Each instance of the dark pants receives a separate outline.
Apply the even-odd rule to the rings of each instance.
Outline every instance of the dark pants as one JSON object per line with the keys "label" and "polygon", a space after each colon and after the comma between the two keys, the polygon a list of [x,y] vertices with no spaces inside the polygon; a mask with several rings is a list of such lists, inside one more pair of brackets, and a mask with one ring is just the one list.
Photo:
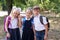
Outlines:
{"label": "dark pants", "polygon": [[41,31],[36,31],[36,40],[44,40],[45,30]]}
{"label": "dark pants", "polygon": [[21,40],[20,35],[20,33],[19,28],[15,28],[17,29],[8,29],[8,30],[10,34],[10,38],[7,37],[7,40]]}

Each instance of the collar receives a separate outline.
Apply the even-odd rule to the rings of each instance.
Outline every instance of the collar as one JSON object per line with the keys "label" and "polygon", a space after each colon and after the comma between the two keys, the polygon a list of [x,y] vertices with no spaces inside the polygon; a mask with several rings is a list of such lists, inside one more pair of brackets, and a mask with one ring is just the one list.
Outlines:
{"label": "collar", "polygon": [[29,19],[31,18],[27,19],[27,18],[26,16],[26,20],[31,20]]}

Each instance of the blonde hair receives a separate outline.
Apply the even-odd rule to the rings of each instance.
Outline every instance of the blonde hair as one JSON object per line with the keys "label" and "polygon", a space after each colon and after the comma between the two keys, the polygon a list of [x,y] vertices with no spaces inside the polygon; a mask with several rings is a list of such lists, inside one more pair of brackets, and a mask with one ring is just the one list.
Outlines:
{"label": "blonde hair", "polygon": [[20,15],[20,10],[17,8],[12,8],[11,12],[9,16],[11,16],[13,20],[14,16],[13,15],[14,13],[14,12],[18,11]]}
{"label": "blonde hair", "polygon": [[20,14],[20,12],[19,8],[12,8],[10,15],[12,16],[14,13],[14,12],[18,11]]}

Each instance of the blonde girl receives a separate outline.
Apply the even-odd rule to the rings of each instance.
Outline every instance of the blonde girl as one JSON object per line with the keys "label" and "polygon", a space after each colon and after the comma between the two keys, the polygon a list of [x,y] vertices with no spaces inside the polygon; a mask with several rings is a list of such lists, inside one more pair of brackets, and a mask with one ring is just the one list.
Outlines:
{"label": "blonde girl", "polygon": [[6,31],[7,40],[21,40],[20,36],[20,32],[19,27],[21,26],[20,23],[20,17],[19,19],[20,11],[16,8],[12,9],[12,10],[10,14],[6,19],[5,27]]}

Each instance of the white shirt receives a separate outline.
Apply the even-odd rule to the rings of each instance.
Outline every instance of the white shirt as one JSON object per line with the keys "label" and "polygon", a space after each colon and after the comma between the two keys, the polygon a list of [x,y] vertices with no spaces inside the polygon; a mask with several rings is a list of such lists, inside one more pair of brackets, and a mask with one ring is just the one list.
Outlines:
{"label": "white shirt", "polygon": [[[40,31],[45,30],[45,27],[42,23],[41,25],[40,18],[40,13],[39,15],[34,17],[34,21],[35,29],[36,31]],[[47,24],[46,17],[43,17],[43,23],[46,24]]]}
{"label": "white shirt", "polygon": [[16,18],[12,20],[11,19],[9,26],[9,28],[13,29],[18,28],[18,24],[17,26],[18,22],[17,18]]}
{"label": "white shirt", "polygon": [[27,21],[28,20],[30,20],[30,18],[28,19],[25,17]]}

